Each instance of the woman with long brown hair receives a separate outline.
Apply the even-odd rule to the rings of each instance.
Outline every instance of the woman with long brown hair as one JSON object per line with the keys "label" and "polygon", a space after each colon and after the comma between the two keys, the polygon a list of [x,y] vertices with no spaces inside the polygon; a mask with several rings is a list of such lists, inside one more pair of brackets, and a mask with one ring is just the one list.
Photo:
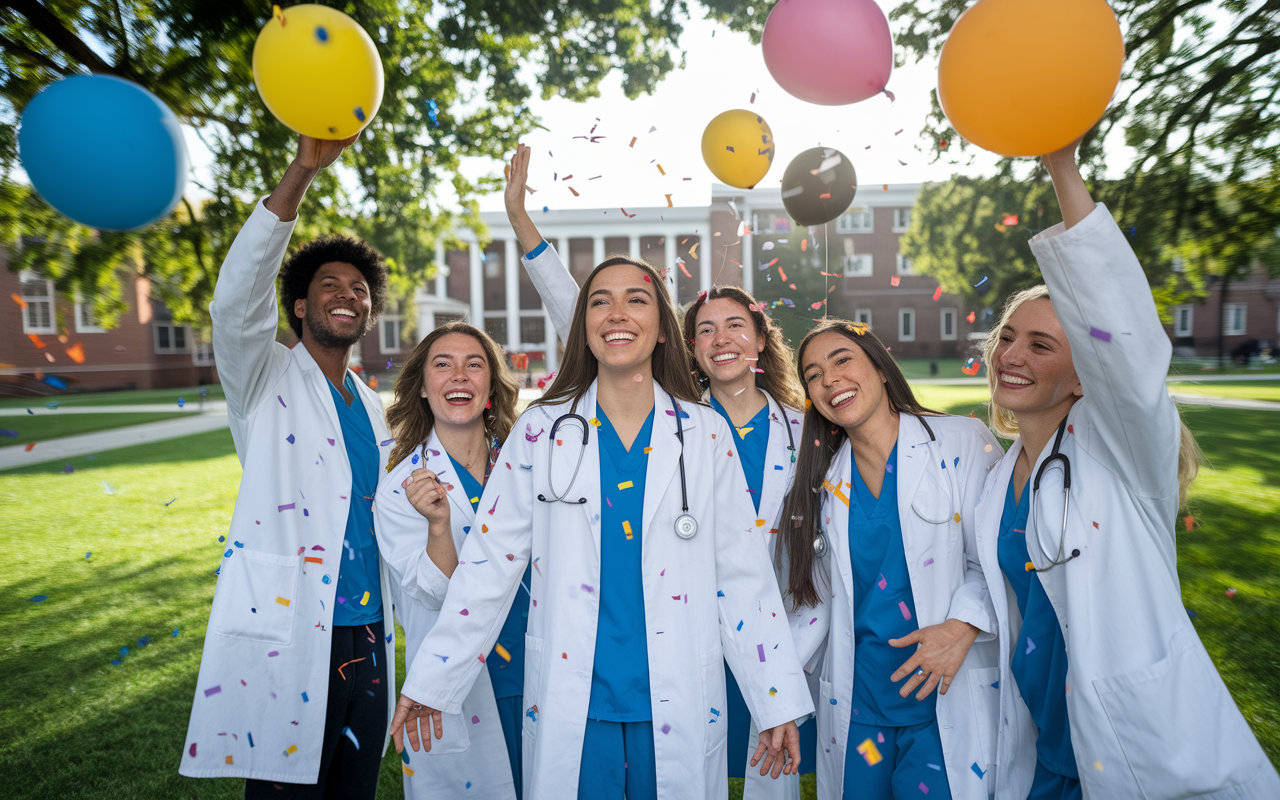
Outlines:
{"label": "woman with long brown hair", "polygon": [[783,506],[777,561],[792,606],[791,625],[801,660],[806,663],[824,644],[818,705],[818,796],[883,799],[912,797],[986,799],[991,791],[996,715],[994,617],[986,584],[973,550],[974,508],[988,468],[1000,457],[1000,447],[979,420],[940,414],[921,406],[887,349],[865,324],[831,320],[815,326],[798,347],[799,372],[809,401],[794,483]]}
{"label": "woman with long brown hair", "polygon": [[977,551],[989,581],[1000,633],[998,798],[1080,798],[1280,797],[1280,779],[1214,667],[1183,606],[1177,567],[1175,528],[1201,455],[1165,386],[1172,351],[1146,276],[1122,231],[1102,204],[1094,203],[1075,163],[1078,141],[1044,157],[1064,219],[1030,241],[1046,284],[1011,296],[988,340],[984,358],[989,372],[991,424],[999,435],[1016,440],[990,477],[977,512]]}
{"label": "woman with long brown hair", "polygon": [[699,403],[677,317],[655,268],[642,261],[617,256],[597,265],[577,298],[559,374],[545,395],[520,417],[481,500],[481,532],[467,537],[439,621],[422,644],[406,679],[392,729],[399,750],[406,732],[412,749],[442,736],[442,713],[456,715],[486,652],[527,564],[533,563],[527,645],[523,724],[525,797],[531,800],[723,797],[727,791],[722,659],[731,663],[762,731],[756,757],[762,771],[795,773],[799,755],[796,723],[813,709],[765,549],[740,546],[743,536],[758,536],[733,433],[717,414]]}
{"label": "woman with long brown hair", "polygon": [[[421,643],[437,620],[462,548],[473,526],[482,490],[495,466],[499,448],[515,423],[518,386],[498,345],[486,333],[465,322],[453,322],[434,329],[413,349],[396,382],[396,398],[387,411],[388,426],[395,441],[387,474],[379,484],[374,507],[378,540],[390,575],[396,615],[405,630],[407,667],[412,668]],[[405,799],[463,795],[492,800],[520,798],[524,635],[529,601],[527,572],[487,658],[487,667],[464,699],[461,717],[447,728],[452,738],[427,757],[405,765]],[[507,753],[508,768],[495,762],[495,753]]]}

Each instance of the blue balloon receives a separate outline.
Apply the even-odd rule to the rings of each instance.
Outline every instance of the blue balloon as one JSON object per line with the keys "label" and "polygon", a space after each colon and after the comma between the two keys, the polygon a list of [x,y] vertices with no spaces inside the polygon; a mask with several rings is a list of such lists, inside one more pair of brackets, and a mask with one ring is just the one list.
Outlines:
{"label": "blue balloon", "polygon": [[107,75],[77,75],[47,85],[28,104],[22,116],[18,140],[20,158],[34,188],[55,210],[83,225],[106,230],[131,230],[144,227],[168,215],[182,196],[189,172],[189,161],[179,121],[172,111],[155,95],[133,82]]}

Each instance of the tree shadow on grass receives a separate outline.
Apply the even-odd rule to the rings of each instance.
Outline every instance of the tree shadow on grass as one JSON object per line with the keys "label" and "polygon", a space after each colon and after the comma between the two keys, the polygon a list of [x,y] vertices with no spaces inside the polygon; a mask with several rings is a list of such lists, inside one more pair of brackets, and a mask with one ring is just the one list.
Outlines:
{"label": "tree shadow on grass", "polygon": [[188,462],[204,459],[214,459],[236,453],[229,428],[179,438],[121,448],[91,455],[57,460],[6,470],[0,473],[0,477],[15,475],[62,473],[69,462],[77,471],[91,472],[95,470],[124,465],[140,465]]}

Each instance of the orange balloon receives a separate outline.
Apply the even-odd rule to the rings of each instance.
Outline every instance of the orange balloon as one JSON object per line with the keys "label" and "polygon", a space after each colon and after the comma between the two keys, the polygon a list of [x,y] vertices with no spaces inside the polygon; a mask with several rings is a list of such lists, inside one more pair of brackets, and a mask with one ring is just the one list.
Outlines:
{"label": "orange balloon", "polygon": [[975,145],[1005,156],[1038,156],[1061,149],[1088,131],[1102,117],[1119,81],[1124,55],[1124,42],[1115,14],[1104,0],[980,0],[957,19],[940,53],[937,94],[944,112],[959,134]]}

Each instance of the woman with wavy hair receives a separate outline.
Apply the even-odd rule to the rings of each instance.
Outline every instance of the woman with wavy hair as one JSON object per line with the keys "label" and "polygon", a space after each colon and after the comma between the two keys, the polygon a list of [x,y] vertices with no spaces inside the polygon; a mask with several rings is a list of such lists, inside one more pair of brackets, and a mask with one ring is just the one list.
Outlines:
{"label": "woman with wavy hair", "polygon": [[656,270],[645,262],[618,256],[598,264],[577,296],[560,373],[545,395],[519,418],[480,501],[480,532],[468,536],[437,624],[424,640],[404,684],[392,730],[399,750],[406,735],[413,750],[467,721],[457,715],[494,637],[528,564],[533,564],[527,641],[523,725],[525,797],[530,800],[721,797],[727,794],[723,659],[732,665],[762,731],[755,758],[763,772],[795,774],[799,755],[796,721],[811,713],[812,703],[794,648],[778,588],[764,547],[742,547],[742,538],[759,536],[738,456],[737,438],[717,413],[699,403],[677,317]]}
{"label": "woman with wavy hair", "polygon": [[[394,439],[387,475],[379,483],[374,510],[378,539],[390,575],[396,615],[405,630],[407,667],[412,669],[421,643],[438,618],[461,550],[474,523],[481,494],[515,420],[518,386],[498,345],[486,333],[465,322],[452,322],[434,329],[413,349],[396,382],[396,398],[387,411],[388,426]],[[458,723],[447,727],[450,739],[432,753],[405,766],[405,799],[467,795],[488,800],[511,800],[520,796],[524,636],[529,601],[527,573],[488,655],[487,666],[465,698]],[[509,766],[495,760],[495,755],[506,752]]]}
{"label": "woman with wavy hair", "polygon": [[1147,279],[1123,233],[1103,205],[1094,203],[1074,161],[1078,141],[1044,158],[1064,219],[1030,241],[1046,284],[1011,296],[986,344],[991,425],[1000,436],[1017,439],[991,475],[977,513],[977,547],[994,602],[1000,633],[1000,720],[997,798],[1101,798],[1280,797],[1280,780],[1233,701],[1184,611],[1178,578],[1175,525],[1201,457],[1165,386],[1171,352]]}
{"label": "woman with wavy hair", "polygon": [[940,414],[922,406],[882,342],[863,324],[830,319],[814,328],[798,347],[798,364],[809,402],[795,480],[783,508],[777,562],[792,606],[791,625],[801,660],[807,664],[821,649],[818,712],[818,797],[879,799],[918,797],[986,800],[991,792],[997,705],[994,611],[974,549],[974,508],[988,468],[1000,457],[1000,447],[979,420]]}

